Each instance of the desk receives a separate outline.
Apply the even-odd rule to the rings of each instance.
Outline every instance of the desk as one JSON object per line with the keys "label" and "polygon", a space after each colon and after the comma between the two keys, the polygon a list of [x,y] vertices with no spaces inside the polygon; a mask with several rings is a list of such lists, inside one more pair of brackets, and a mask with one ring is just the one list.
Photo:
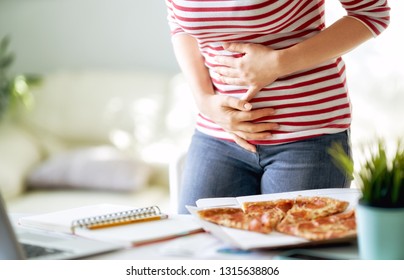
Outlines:
{"label": "desk", "polygon": [[[128,248],[86,258],[86,259],[99,260],[183,260],[245,260],[261,260],[272,259],[276,256],[294,248],[278,250],[271,249],[249,250],[240,250],[221,240],[211,234],[206,232],[202,232],[175,238],[173,239],[130,248]],[[319,253],[332,255],[333,257],[343,259],[358,259],[358,249],[355,242],[350,244],[331,244],[307,248]],[[18,218],[27,215],[17,214],[11,214],[12,219],[15,224]]]}
{"label": "desk", "polygon": [[[177,238],[167,241],[159,242],[147,245],[131,248],[91,257],[88,259],[109,260],[131,260],[135,259],[150,260],[162,260],[171,259],[176,260],[187,259],[220,260],[242,260],[259,259],[257,260],[273,259],[275,256],[288,250],[289,249],[279,250],[255,250],[247,251],[239,250],[225,243],[208,233],[199,233]],[[352,244],[326,245],[309,248],[309,249],[319,253],[328,254],[343,259],[358,259],[358,252],[356,244]]]}

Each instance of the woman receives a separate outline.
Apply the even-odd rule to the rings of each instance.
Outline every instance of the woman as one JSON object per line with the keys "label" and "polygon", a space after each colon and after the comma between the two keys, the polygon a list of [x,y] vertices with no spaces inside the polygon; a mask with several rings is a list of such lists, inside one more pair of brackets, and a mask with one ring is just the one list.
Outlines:
{"label": "woman", "polygon": [[243,0],[237,1],[204,1],[166,0],[174,50],[178,62],[193,92],[195,101],[200,112],[197,119],[196,130],[189,149],[182,183],[179,213],[186,213],[185,205],[194,204],[197,199],[205,197],[238,196],[322,188],[337,188],[350,187],[348,176],[335,167],[327,151],[333,142],[340,142],[346,151],[350,154],[349,135],[351,112],[344,63],[341,56],[371,38],[380,34],[389,24],[389,8],[386,1],[339,0],[348,14],[327,28],[324,23],[324,0],[280,1]]}

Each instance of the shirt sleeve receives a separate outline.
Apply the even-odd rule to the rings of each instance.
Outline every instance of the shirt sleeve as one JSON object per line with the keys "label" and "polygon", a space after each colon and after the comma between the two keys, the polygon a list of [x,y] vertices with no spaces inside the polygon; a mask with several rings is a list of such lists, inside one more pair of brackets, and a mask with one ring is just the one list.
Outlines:
{"label": "shirt sleeve", "polygon": [[177,20],[174,13],[173,5],[174,5],[172,0],[165,0],[167,8],[167,17],[168,23],[170,30],[172,36],[177,34],[184,33],[186,32],[182,29],[182,28],[177,22]]}
{"label": "shirt sleeve", "polygon": [[348,16],[352,17],[362,22],[366,26],[367,26],[372,33],[374,37],[378,36],[381,33],[387,28],[390,22],[390,8],[388,4],[387,0],[340,0],[343,7],[346,11]]}

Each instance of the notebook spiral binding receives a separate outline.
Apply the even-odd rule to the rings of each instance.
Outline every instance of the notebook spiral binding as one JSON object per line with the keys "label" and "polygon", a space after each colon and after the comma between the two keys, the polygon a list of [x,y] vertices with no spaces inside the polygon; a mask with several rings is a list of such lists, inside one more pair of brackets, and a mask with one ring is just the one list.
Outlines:
{"label": "notebook spiral binding", "polygon": [[74,228],[90,228],[96,226],[112,225],[140,220],[162,215],[161,209],[157,206],[151,206],[149,207],[139,208],[125,211],[108,214],[98,216],[90,217],[79,219],[72,221],[71,227],[74,233]]}

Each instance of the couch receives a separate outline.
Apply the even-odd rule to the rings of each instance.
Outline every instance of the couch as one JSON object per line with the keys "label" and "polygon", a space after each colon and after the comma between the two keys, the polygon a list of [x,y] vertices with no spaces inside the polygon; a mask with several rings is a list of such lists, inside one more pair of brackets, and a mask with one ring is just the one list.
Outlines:
{"label": "couch", "polygon": [[96,70],[82,70],[78,71],[62,71],[44,75],[40,84],[31,89],[35,105],[29,108],[19,105],[11,109],[0,121],[0,190],[11,212],[32,213],[53,211],[95,203],[118,203],[142,207],[153,204],[159,205],[163,210],[170,211],[169,190],[169,163],[185,151],[193,129],[194,115],[193,102],[181,75],[162,73]]}

